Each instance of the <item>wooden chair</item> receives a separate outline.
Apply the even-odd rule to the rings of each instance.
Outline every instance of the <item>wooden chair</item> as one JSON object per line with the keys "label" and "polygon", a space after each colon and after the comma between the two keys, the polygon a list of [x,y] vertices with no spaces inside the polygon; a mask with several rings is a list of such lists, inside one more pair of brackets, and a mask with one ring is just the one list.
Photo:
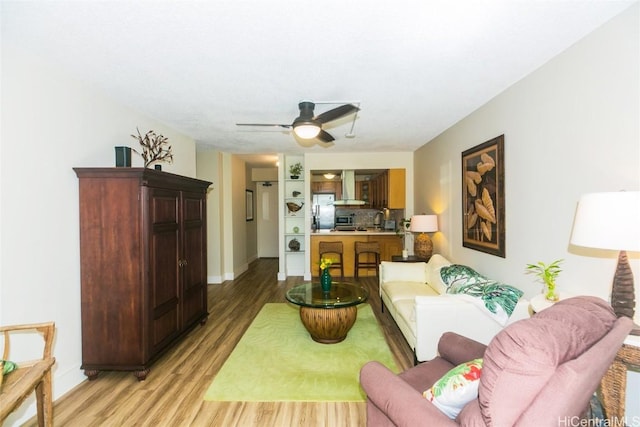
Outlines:
{"label": "wooden chair", "polygon": [[341,280],[345,279],[344,278],[343,249],[343,242],[335,242],[319,241],[319,261],[321,261],[324,255],[328,253],[327,257],[335,260],[329,268],[334,269],[340,268]]}
{"label": "wooden chair", "polygon": [[[379,277],[380,251],[380,246],[379,242],[365,242],[355,241],[355,263],[354,272],[355,278],[359,278],[359,268],[369,269],[374,268],[376,272],[376,277]],[[360,260],[360,255],[364,255],[367,257],[365,261]],[[373,260],[370,259],[373,255]]]}
{"label": "wooden chair", "polygon": [[4,363],[0,361],[0,424],[35,390],[36,397],[38,426],[53,426],[52,381],[51,370],[56,358],[52,357],[52,345],[56,326],[53,322],[7,326],[0,326],[3,345],[2,360],[11,360],[10,341],[12,335],[16,341],[19,335],[36,331],[44,338],[44,347],[41,359],[30,361],[14,361],[17,365],[17,369],[9,373],[3,378]]}

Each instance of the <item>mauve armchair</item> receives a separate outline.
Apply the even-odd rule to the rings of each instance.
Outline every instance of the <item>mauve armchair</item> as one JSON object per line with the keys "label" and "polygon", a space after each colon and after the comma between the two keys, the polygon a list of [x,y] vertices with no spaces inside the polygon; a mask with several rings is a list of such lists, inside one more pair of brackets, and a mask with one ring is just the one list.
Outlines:
{"label": "mauve armchair", "polygon": [[[367,396],[367,426],[374,426],[516,426],[547,426],[570,425],[585,414],[590,399],[633,325],[630,318],[616,318],[609,304],[599,298],[582,296],[563,300],[527,319],[518,321],[502,330],[487,346],[451,332],[443,334],[438,345],[438,356],[434,359],[420,364],[398,375],[376,362],[369,362],[361,369],[360,382]],[[421,394],[455,366],[480,357],[484,359],[478,390],[478,397],[467,404],[455,419],[450,419]]]}

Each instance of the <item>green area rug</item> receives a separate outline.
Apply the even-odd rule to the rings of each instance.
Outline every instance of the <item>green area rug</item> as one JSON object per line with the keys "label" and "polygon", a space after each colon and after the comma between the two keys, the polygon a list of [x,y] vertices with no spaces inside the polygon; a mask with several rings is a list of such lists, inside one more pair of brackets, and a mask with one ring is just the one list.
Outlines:
{"label": "green area rug", "polygon": [[322,344],[314,342],[300,321],[298,307],[290,304],[280,303],[268,303],[262,308],[225,363],[207,390],[204,400],[216,401],[365,401],[366,396],[359,384],[359,371],[366,362],[376,360],[398,373],[394,359],[370,306],[366,304],[359,305],[357,319],[353,327],[344,341],[336,344]]}

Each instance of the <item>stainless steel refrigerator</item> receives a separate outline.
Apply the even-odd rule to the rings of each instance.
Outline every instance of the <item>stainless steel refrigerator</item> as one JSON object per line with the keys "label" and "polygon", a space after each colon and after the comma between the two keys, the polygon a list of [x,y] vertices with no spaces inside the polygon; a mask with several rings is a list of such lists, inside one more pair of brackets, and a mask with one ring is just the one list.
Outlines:
{"label": "stainless steel refrigerator", "polygon": [[313,194],[313,210],[315,221],[316,229],[330,229],[334,228],[335,214],[335,208],[333,204],[335,200],[335,194]]}

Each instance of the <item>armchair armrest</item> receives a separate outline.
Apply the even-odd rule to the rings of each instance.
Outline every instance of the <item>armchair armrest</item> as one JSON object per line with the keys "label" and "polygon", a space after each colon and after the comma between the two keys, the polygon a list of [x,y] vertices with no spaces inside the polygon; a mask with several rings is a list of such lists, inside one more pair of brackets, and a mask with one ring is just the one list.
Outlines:
{"label": "armchair armrest", "polygon": [[419,425],[456,426],[457,424],[424,398],[420,393],[383,365],[378,362],[372,361],[363,366],[360,375],[360,382],[369,400],[378,408],[397,426],[413,427]]}
{"label": "armchair armrest", "polygon": [[439,355],[450,363],[455,366],[469,361],[475,359],[483,357],[487,346],[483,344],[471,339],[452,332],[446,332],[441,337],[438,344],[438,351]]}

